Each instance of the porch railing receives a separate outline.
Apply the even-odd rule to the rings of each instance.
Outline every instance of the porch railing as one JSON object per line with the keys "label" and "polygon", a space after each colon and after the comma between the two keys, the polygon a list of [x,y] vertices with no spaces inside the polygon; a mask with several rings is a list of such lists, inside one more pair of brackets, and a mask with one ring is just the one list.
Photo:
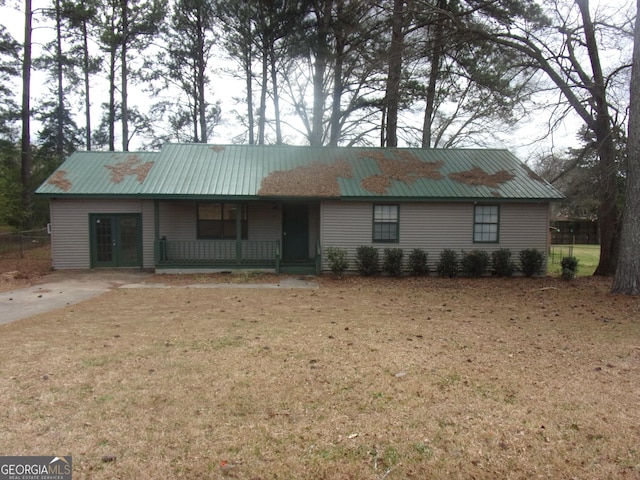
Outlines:
{"label": "porch railing", "polygon": [[266,241],[204,240],[182,241],[159,239],[156,243],[156,266],[163,266],[235,267],[239,266],[271,268],[279,269],[280,246],[278,241]]}

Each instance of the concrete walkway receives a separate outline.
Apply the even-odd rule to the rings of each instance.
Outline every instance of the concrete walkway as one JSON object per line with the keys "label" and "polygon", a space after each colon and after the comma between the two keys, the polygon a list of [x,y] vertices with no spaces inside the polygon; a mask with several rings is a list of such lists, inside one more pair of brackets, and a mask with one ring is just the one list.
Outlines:
{"label": "concrete walkway", "polygon": [[0,324],[4,324],[78,303],[97,296],[116,288],[266,288],[281,289],[304,288],[318,288],[317,284],[311,280],[293,277],[284,277],[277,283],[199,283],[177,286],[158,283],[146,283],[151,279],[153,274],[137,270],[91,270],[89,271],[58,271],[44,277],[40,283],[33,286],[0,293]]}

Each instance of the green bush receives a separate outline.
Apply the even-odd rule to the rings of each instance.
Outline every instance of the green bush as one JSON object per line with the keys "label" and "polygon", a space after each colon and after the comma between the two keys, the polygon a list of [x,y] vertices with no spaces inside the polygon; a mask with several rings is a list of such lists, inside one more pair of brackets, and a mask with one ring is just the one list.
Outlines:
{"label": "green bush", "polygon": [[459,269],[459,265],[458,254],[454,251],[450,249],[446,249],[441,252],[439,261],[437,265],[437,274],[442,277],[447,277],[451,278],[456,276]]}
{"label": "green bush", "polygon": [[496,251],[492,252],[492,268],[496,275],[503,277],[511,277],[516,269],[515,263],[511,259],[511,250],[504,248]]}
{"label": "green bush", "polygon": [[562,272],[561,273],[561,277],[565,280],[571,280],[575,278],[578,268],[578,264],[579,262],[577,258],[572,256],[562,258],[561,263]]}
{"label": "green bush", "polygon": [[416,248],[411,253],[408,258],[409,266],[411,274],[416,276],[425,275],[429,275],[428,258],[428,253],[420,249]]}
{"label": "green bush", "polygon": [[383,254],[383,265],[382,270],[388,275],[397,277],[402,275],[403,261],[403,250],[399,248],[385,248]]}
{"label": "green bush", "polygon": [[377,249],[371,246],[358,246],[356,253],[356,267],[359,273],[364,276],[370,276],[379,273],[379,254]]}
{"label": "green bush", "polygon": [[347,250],[336,247],[330,247],[326,249],[327,258],[331,271],[338,277],[342,277],[344,271],[348,269],[349,265],[347,254]]}
{"label": "green bush", "polygon": [[526,249],[519,252],[522,273],[528,277],[542,274],[544,271],[544,256],[538,249]]}
{"label": "green bush", "polygon": [[462,270],[465,275],[478,278],[486,272],[490,263],[490,258],[487,252],[478,250],[474,250],[463,254],[460,264]]}

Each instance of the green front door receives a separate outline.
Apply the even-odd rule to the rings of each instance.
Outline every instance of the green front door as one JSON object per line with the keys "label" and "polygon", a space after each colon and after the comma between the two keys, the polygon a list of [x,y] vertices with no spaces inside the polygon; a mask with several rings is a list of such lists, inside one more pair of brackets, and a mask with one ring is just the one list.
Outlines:
{"label": "green front door", "polygon": [[141,216],[137,214],[91,214],[90,218],[91,228],[91,267],[142,267],[142,255],[141,250],[142,240]]}
{"label": "green front door", "polygon": [[283,204],[283,260],[288,261],[309,260],[308,245],[309,238],[308,227],[308,206],[295,204]]}

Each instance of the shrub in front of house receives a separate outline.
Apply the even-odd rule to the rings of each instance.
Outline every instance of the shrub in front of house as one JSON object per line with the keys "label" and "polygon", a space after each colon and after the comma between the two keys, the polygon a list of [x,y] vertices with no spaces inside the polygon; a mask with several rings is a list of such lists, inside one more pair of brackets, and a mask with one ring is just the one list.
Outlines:
{"label": "shrub in front of house", "polygon": [[561,263],[561,267],[562,269],[561,274],[561,278],[565,280],[571,280],[575,278],[578,268],[578,264],[579,262],[577,258],[572,256],[562,258]]}
{"label": "shrub in front of house", "polygon": [[474,250],[463,254],[460,264],[463,273],[467,276],[478,278],[486,272],[490,263],[490,258],[487,252],[478,250]]}
{"label": "shrub in front of house", "polygon": [[382,268],[384,273],[390,276],[398,277],[402,275],[403,261],[403,250],[399,248],[385,248],[383,252],[383,264]]}
{"label": "shrub in front of house", "polygon": [[429,274],[428,259],[428,253],[421,249],[417,248],[410,253],[408,258],[409,268],[412,275],[416,276],[427,275]]}
{"label": "shrub in front of house", "polygon": [[370,276],[379,273],[379,254],[377,248],[370,246],[359,246],[356,251],[356,268],[359,273],[364,276]]}
{"label": "shrub in front of house", "polygon": [[544,263],[544,256],[539,250],[535,249],[526,249],[521,251],[519,255],[520,258],[521,268],[524,275],[528,277],[531,277],[535,275],[539,275],[543,273]]}
{"label": "shrub in front of house", "polygon": [[439,260],[437,266],[437,272],[438,276],[451,278],[456,276],[459,270],[459,266],[458,253],[450,249],[446,249],[441,252]]}
{"label": "shrub in front of house", "polygon": [[493,272],[497,275],[501,277],[511,277],[516,269],[515,263],[511,259],[511,250],[504,248],[496,251],[492,252],[492,264]]}
{"label": "shrub in front of house", "polygon": [[326,251],[328,263],[331,270],[337,277],[342,277],[343,273],[347,270],[349,266],[349,262],[347,256],[347,250],[336,247],[329,247]]}

